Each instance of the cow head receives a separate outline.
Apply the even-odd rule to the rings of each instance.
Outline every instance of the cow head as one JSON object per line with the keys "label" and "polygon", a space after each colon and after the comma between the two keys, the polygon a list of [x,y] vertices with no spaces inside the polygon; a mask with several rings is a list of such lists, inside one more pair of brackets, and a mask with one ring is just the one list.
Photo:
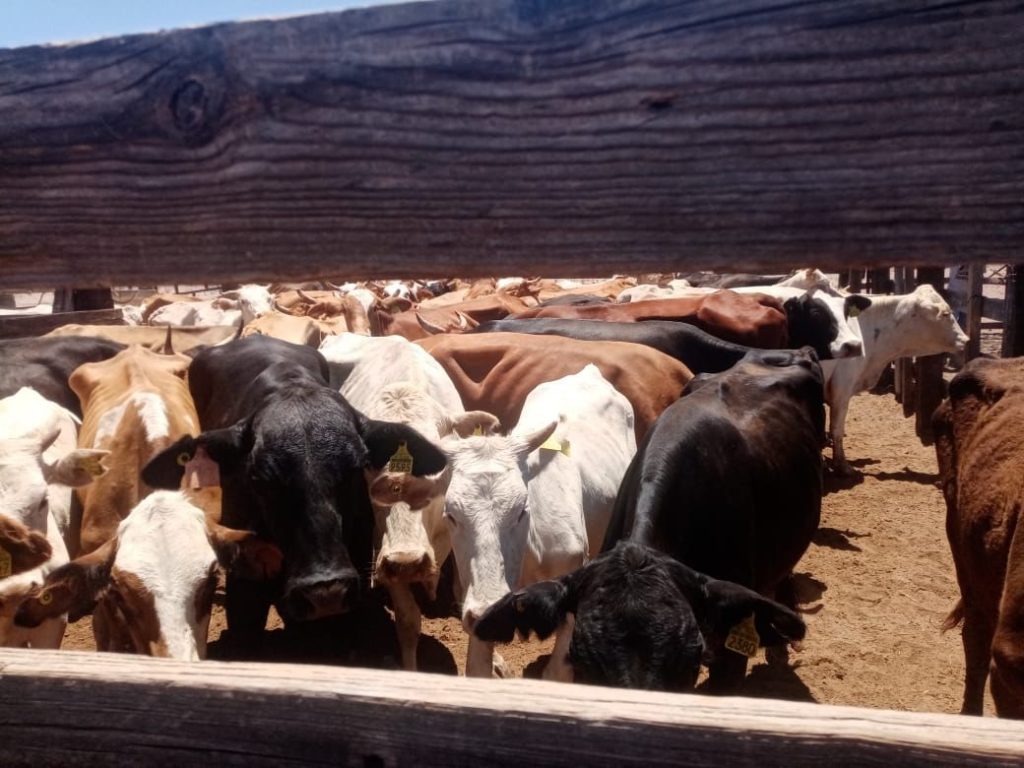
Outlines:
{"label": "cow head", "polygon": [[573,615],[574,622],[567,660],[576,681],[593,684],[672,691],[692,689],[705,653],[733,653],[720,646],[730,632],[752,615],[760,646],[778,645],[804,637],[805,625],[793,611],[738,584],[712,579],[647,546],[629,542],[622,542],[575,572],[556,580],[540,582],[502,598],[477,621],[473,631],[482,640],[508,642],[517,630],[524,637],[534,632],[544,639]]}
{"label": "cow head", "polygon": [[554,421],[534,432],[525,434],[471,436],[467,439],[448,439],[441,443],[451,465],[452,476],[446,498],[445,513],[459,575],[466,592],[463,604],[463,622],[468,632],[487,608],[518,585],[530,527],[527,485],[527,457],[552,435],[559,422]]}
{"label": "cow head", "polygon": [[859,336],[849,325],[848,320],[871,305],[871,301],[867,296],[853,295],[838,298],[814,289],[795,297],[787,299],[783,305],[786,313],[790,347],[811,346],[821,360],[854,357],[863,355],[863,344]]}
{"label": "cow head", "polygon": [[9,560],[9,569],[8,576],[21,574],[45,563],[52,555],[52,549],[45,535],[15,520],[0,515],[0,555]]}
{"label": "cow head", "polygon": [[271,579],[281,563],[277,550],[248,532],[230,530],[207,522],[203,512],[179,492],[160,491],[147,496],[119,525],[116,536],[98,549],[49,573],[41,586],[34,586],[26,592],[14,620],[19,626],[36,626],[44,620],[68,613],[72,620],[95,611],[102,612],[105,635],[110,639],[109,650],[128,650],[137,653],[187,660],[204,659],[213,596],[218,580],[217,562]]}
{"label": "cow head", "polygon": [[223,292],[218,299],[226,301],[213,305],[223,309],[236,308],[241,311],[241,325],[246,325],[259,317],[271,311],[274,307],[274,298],[269,290],[269,286],[264,286],[253,284],[246,284],[235,290]]}
{"label": "cow head", "polygon": [[[267,399],[258,410],[233,425],[179,440],[152,460],[143,471],[143,479],[153,487],[178,488],[183,472],[182,464],[196,456],[198,448],[216,464],[224,494],[225,522],[252,530],[278,546],[284,554],[283,578],[278,609],[287,620],[303,621],[344,613],[356,603],[360,590],[360,573],[371,566],[372,522],[364,469],[382,470],[403,443],[413,459],[412,479],[433,475],[444,469],[445,456],[419,433],[404,425],[367,419],[352,408],[338,393],[297,373],[281,376],[282,390]],[[419,482],[409,482],[398,495],[416,494]]]}
{"label": "cow head", "polygon": [[949,305],[931,285],[924,284],[917,287],[914,292],[900,298],[894,314],[894,320],[899,329],[900,344],[913,349],[915,356],[963,352],[969,339],[957,321]]}

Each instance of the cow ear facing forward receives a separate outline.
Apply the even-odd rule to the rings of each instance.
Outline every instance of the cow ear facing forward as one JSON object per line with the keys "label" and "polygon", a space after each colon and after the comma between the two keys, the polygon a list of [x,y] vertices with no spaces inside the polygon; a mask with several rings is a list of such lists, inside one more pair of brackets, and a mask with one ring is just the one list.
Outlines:
{"label": "cow ear facing forward", "polygon": [[21,603],[15,616],[15,624],[25,627],[35,627],[45,620],[67,613],[69,620],[74,621],[92,612],[109,585],[111,569],[116,555],[118,542],[115,537],[96,550],[70,562],[48,574],[42,586],[32,588]]}
{"label": "cow ear facing forward", "polygon": [[141,474],[143,482],[152,488],[159,488],[175,490],[180,488],[186,464],[194,458],[199,447],[217,464],[221,472],[229,472],[236,468],[244,459],[251,447],[251,442],[245,421],[226,428],[204,432],[196,437],[184,436],[154,457],[143,469]]}
{"label": "cow ear facing forward", "polygon": [[52,555],[52,549],[45,535],[28,527],[13,519],[0,514],[0,562],[0,578],[21,573],[36,567],[49,560]]}
{"label": "cow ear facing forward", "polygon": [[446,459],[444,453],[417,431],[404,424],[366,419],[362,434],[363,439],[368,449],[368,465],[377,471],[385,468],[398,453],[404,460],[406,452],[411,465],[407,473],[416,476],[432,475],[442,471],[446,465]]}
{"label": "cow ear facing forward", "polygon": [[525,589],[508,594],[487,609],[473,627],[473,633],[482,640],[490,642],[510,642],[517,631],[524,638],[535,632],[540,639],[547,639],[565,620],[567,614],[575,611],[575,601],[568,577],[555,580],[538,582]]}
{"label": "cow ear facing forward", "polygon": [[284,556],[277,546],[249,531],[233,529],[215,523],[207,519],[207,536],[220,564],[234,576],[251,581],[265,581],[275,579],[280,573]]}

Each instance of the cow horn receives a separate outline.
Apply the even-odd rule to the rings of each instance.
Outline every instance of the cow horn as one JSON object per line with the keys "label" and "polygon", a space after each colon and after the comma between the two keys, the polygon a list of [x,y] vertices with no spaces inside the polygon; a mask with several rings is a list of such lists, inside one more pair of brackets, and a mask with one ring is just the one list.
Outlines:
{"label": "cow horn", "polygon": [[437,325],[424,318],[418,311],[415,315],[418,323],[424,331],[431,335],[443,335],[449,332],[448,330]]}
{"label": "cow horn", "polygon": [[172,328],[171,324],[166,324],[166,335],[164,343],[160,353],[166,355],[173,355],[174,351],[172,343]]}

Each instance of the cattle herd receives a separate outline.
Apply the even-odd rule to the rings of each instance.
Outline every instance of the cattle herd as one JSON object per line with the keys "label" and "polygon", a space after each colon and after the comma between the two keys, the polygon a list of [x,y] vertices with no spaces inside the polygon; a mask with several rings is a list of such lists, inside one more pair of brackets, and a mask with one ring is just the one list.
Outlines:
{"label": "cattle herd", "polygon": [[[629,277],[585,282],[516,279],[242,287],[202,301],[160,293],[126,309],[124,326],[64,326],[40,338],[0,342],[0,645],[59,649],[68,622],[91,614],[97,649],[197,660],[204,658],[214,594],[223,578],[226,619],[234,647],[258,642],[273,606],[288,627],[307,626],[377,600],[391,606],[403,669],[415,670],[424,603],[451,588],[469,641],[466,675],[501,675],[503,663],[493,645],[533,634],[556,639],[544,676],[556,680],[674,691],[692,689],[704,664],[712,691],[734,691],[759,647],[777,653],[807,636],[788,580],[819,526],[826,450],[834,473],[851,473],[843,445],[848,404],[899,357],[962,352],[967,339],[940,294],[927,285],[905,295],[849,295],[816,269],[782,277],[734,276],[646,283]],[[1024,717],[1024,531],[1015,531],[1024,496],[1024,369],[1019,360],[978,359],[956,376],[934,420],[949,535],[962,595],[947,624],[963,623],[966,670],[964,712],[980,713],[987,676],[999,715]]]}

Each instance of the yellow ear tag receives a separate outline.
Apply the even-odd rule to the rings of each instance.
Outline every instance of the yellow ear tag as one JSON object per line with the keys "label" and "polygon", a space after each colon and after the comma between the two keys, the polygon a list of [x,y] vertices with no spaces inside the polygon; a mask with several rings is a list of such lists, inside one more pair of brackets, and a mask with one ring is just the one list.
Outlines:
{"label": "yellow ear tag", "polygon": [[861,313],[861,309],[856,306],[852,306],[848,314],[848,317],[853,318],[857,317]]}
{"label": "yellow ear tag", "polygon": [[557,451],[568,457],[571,456],[571,445],[568,439],[559,440],[552,436],[539,447],[543,450]]}
{"label": "yellow ear tag", "polygon": [[483,436],[483,430],[482,425],[477,425],[474,429],[471,436]]}
{"label": "yellow ear tag", "polygon": [[79,459],[78,462],[79,467],[87,472],[91,477],[100,477],[105,473],[106,469],[101,465],[99,457],[91,456]]}
{"label": "yellow ear tag", "polygon": [[53,600],[52,594],[48,591],[43,591],[38,598],[38,602],[42,605],[49,605]]}
{"label": "yellow ear tag", "polygon": [[390,457],[387,466],[387,471],[391,473],[400,474],[411,474],[413,470],[413,458],[407,449],[407,445],[404,441],[399,444],[398,450]]}
{"label": "yellow ear tag", "polygon": [[8,578],[12,573],[13,568],[11,555],[7,551],[0,547],[0,578]]}
{"label": "yellow ear tag", "polygon": [[176,461],[178,465],[183,467],[187,465],[191,459],[191,456],[186,452],[181,452],[177,457]]}
{"label": "yellow ear tag", "polygon": [[755,626],[754,615],[752,614],[731,629],[725,641],[725,647],[734,652],[749,657],[756,657],[760,643],[760,639]]}

